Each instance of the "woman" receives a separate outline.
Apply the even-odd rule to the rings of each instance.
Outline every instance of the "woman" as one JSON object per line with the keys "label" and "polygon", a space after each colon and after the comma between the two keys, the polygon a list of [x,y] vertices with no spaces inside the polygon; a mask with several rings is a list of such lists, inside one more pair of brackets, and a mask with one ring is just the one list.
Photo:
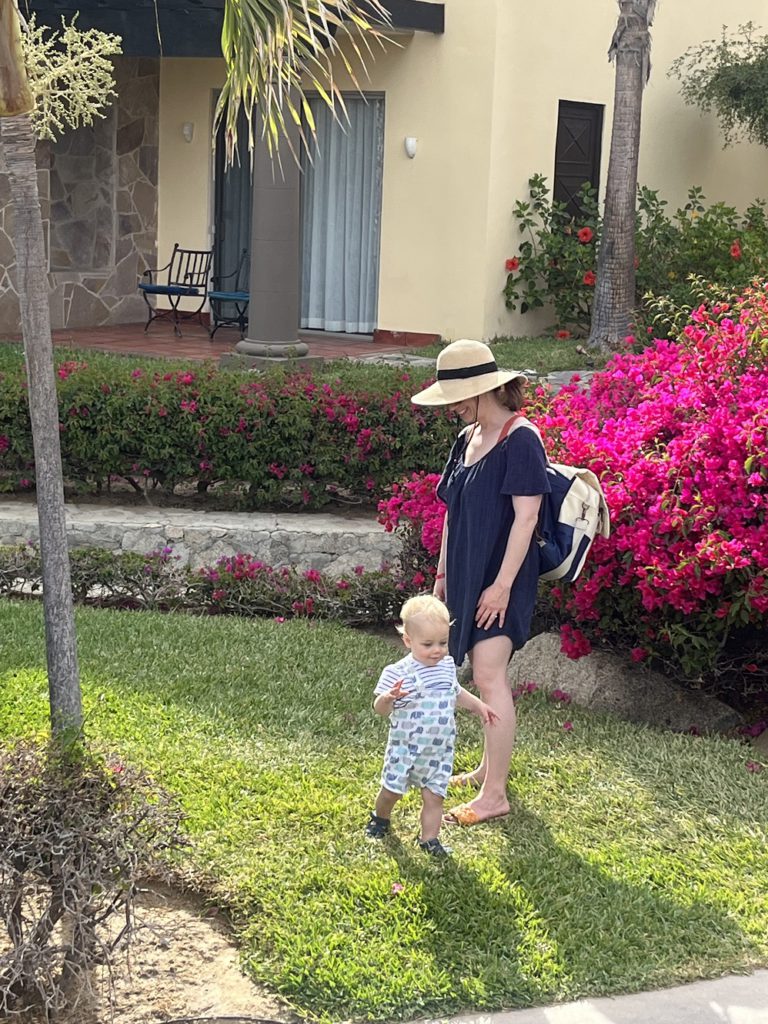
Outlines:
{"label": "woman", "polygon": [[445,820],[469,826],[509,813],[506,785],[515,737],[515,709],[506,673],[513,650],[521,648],[528,638],[537,591],[539,564],[535,533],[542,496],[549,491],[546,456],[536,430],[518,424],[526,379],[522,373],[498,370],[491,348],[477,341],[461,340],[448,345],[438,356],[436,382],[412,398],[415,405],[446,406],[467,425],[456,440],[436,492],[447,507],[434,593],[446,602],[453,618],[449,651],[459,667],[468,653],[475,682],[482,699],[500,718],[494,729],[486,729],[483,761],[477,769],[452,781],[480,788],[473,800],[454,808]]}

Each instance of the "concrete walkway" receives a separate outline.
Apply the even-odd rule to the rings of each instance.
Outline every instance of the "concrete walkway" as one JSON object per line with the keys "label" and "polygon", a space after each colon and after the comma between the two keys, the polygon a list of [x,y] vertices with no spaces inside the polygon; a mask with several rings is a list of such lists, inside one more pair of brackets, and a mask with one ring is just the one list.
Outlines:
{"label": "concrete walkway", "polygon": [[[553,1006],[496,1013],[466,1015],[440,1020],[440,1024],[768,1024],[768,971],[763,970],[748,976],[731,976],[645,993],[608,998],[591,999]],[[438,1024],[436,1020],[427,1024]]]}

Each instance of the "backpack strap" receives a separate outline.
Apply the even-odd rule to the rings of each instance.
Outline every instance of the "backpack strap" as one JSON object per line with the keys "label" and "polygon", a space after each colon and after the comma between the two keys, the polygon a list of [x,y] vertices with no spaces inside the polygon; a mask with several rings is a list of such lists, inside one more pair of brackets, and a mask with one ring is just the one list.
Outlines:
{"label": "backpack strap", "polygon": [[525,418],[523,414],[518,411],[513,414],[505,423],[502,427],[499,435],[497,443],[499,443],[505,439],[518,423],[518,421]]}
{"label": "backpack strap", "polygon": [[537,426],[529,420],[521,413],[517,413],[503,426],[502,431],[504,436],[521,427],[527,427],[535,434],[542,446],[547,465],[550,461],[539,430]]}

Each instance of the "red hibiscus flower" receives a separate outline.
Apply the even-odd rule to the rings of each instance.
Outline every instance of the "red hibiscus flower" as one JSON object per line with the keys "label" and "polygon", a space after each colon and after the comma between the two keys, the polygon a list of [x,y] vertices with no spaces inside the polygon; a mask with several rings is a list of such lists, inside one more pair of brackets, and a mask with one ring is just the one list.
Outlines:
{"label": "red hibiscus flower", "polygon": [[730,247],[730,253],[731,257],[735,260],[740,260],[742,256],[742,252],[739,240],[735,240]]}
{"label": "red hibiscus flower", "polygon": [[596,281],[596,274],[591,269],[584,274],[583,279],[583,284],[590,286],[594,286]]}
{"label": "red hibiscus flower", "polygon": [[585,226],[578,231],[577,234],[578,241],[582,244],[588,244],[594,239],[594,233],[589,227]]}
{"label": "red hibiscus flower", "polygon": [[516,272],[519,268],[520,263],[518,259],[513,257],[514,258],[508,258],[505,262],[505,269],[508,273],[512,273]]}
{"label": "red hibiscus flower", "polygon": [[558,339],[565,340],[571,338],[571,332],[567,330],[560,330],[556,332],[555,337]]}

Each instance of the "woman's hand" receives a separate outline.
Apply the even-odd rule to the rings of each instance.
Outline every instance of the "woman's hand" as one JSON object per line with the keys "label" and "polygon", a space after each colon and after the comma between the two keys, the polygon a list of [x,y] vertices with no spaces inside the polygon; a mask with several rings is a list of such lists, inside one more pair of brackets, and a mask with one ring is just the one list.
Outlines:
{"label": "woman's hand", "polygon": [[481,628],[488,629],[497,624],[501,627],[503,626],[510,595],[510,587],[505,586],[497,581],[492,584],[483,591],[478,602],[475,619],[477,625]]}
{"label": "woman's hand", "polygon": [[446,598],[446,584],[445,575],[438,574],[435,580],[433,588],[433,596],[444,602]]}

